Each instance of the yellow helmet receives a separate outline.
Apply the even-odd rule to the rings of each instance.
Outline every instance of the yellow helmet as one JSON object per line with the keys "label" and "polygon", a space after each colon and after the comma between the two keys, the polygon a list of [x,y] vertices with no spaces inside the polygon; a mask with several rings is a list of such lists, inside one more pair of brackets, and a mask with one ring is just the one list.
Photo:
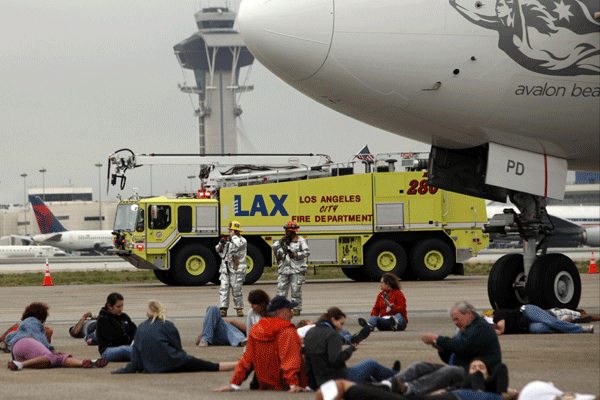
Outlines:
{"label": "yellow helmet", "polygon": [[230,221],[229,228],[237,231],[242,232],[241,225],[238,221]]}

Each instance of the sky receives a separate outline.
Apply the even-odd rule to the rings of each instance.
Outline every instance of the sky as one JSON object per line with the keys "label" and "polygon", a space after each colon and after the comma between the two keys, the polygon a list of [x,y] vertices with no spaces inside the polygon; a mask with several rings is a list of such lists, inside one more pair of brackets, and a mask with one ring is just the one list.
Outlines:
{"label": "sky", "polygon": [[[98,199],[99,186],[102,186],[102,201],[114,201],[119,190],[113,188],[106,194],[106,172],[107,156],[119,148],[130,148],[136,153],[198,153],[198,127],[189,96],[178,89],[178,83],[193,84],[190,71],[182,72],[172,47],[197,31],[193,14],[202,7],[222,6],[226,1],[156,0],[104,0],[100,1],[60,0],[0,0],[0,125],[2,154],[0,158],[0,204],[24,203],[24,187],[92,187],[94,200]],[[391,151],[428,151],[428,146],[379,130],[328,109],[294,90],[255,61],[246,83],[254,85],[255,90],[241,95],[243,134],[238,151],[324,153],[341,163],[368,143],[371,153]],[[196,168],[172,172],[153,167],[152,195],[187,189],[191,185],[187,176],[197,174]],[[123,195],[130,196],[136,186],[142,195],[150,194],[149,171],[139,169],[130,174]],[[239,2],[229,0],[229,7],[237,9]],[[103,163],[101,172],[95,165]]]}

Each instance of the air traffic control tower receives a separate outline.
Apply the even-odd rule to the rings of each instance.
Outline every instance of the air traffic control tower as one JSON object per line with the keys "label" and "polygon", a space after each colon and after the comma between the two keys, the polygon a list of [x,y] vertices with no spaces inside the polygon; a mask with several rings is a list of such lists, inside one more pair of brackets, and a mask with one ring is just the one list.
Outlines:
{"label": "air traffic control tower", "polygon": [[237,118],[242,112],[236,100],[236,95],[241,92],[252,90],[253,86],[240,86],[238,81],[241,68],[252,64],[254,58],[245,46],[240,34],[233,29],[236,13],[225,7],[204,8],[194,14],[199,31],[175,46],[174,50],[182,68],[193,70],[196,82],[196,87],[180,86],[183,93],[199,94],[199,108],[194,111],[199,120],[199,154],[238,154],[237,137]]}

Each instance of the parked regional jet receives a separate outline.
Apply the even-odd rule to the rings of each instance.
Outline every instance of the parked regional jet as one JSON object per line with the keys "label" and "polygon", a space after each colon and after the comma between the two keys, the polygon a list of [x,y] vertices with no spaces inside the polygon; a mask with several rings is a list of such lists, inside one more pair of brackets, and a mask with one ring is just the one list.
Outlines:
{"label": "parked regional jet", "polygon": [[60,223],[39,196],[34,196],[30,195],[29,200],[32,205],[41,234],[32,236],[31,240],[36,243],[50,245],[57,247],[66,251],[74,251],[95,252],[102,253],[114,246],[112,230],[87,230],[69,231]]}
{"label": "parked regional jet", "polygon": [[0,246],[0,258],[13,258],[36,257],[45,257],[66,256],[67,254],[62,250],[58,248],[51,246],[39,246],[35,245],[31,246],[20,246]]}
{"label": "parked regional jet", "polygon": [[538,237],[553,234],[542,222],[547,198],[563,199],[567,170],[598,171],[600,146],[600,12],[598,0],[423,0],[408,2],[393,0],[241,0],[237,23],[246,45],[259,62],[297,90],[332,109],[379,128],[432,145],[428,175],[431,186],[502,202],[511,201],[521,211],[517,216],[501,215],[490,223],[490,232],[518,231],[523,241],[523,255],[513,254],[497,260],[490,274],[488,292],[492,306],[510,308],[529,302],[544,307],[577,308],[581,293],[580,277],[573,261],[561,254],[538,254]]}

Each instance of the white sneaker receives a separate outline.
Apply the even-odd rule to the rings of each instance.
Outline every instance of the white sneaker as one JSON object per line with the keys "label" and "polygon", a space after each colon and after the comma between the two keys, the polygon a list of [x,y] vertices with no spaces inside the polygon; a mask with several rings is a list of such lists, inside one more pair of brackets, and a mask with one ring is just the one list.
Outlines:
{"label": "white sneaker", "polygon": [[201,340],[199,343],[199,347],[208,347],[209,345],[209,343],[205,340]]}
{"label": "white sneaker", "polygon": [[582,333],[593,333],[594,331],[594,325],[589,325],[585,326],[582,326]]}

